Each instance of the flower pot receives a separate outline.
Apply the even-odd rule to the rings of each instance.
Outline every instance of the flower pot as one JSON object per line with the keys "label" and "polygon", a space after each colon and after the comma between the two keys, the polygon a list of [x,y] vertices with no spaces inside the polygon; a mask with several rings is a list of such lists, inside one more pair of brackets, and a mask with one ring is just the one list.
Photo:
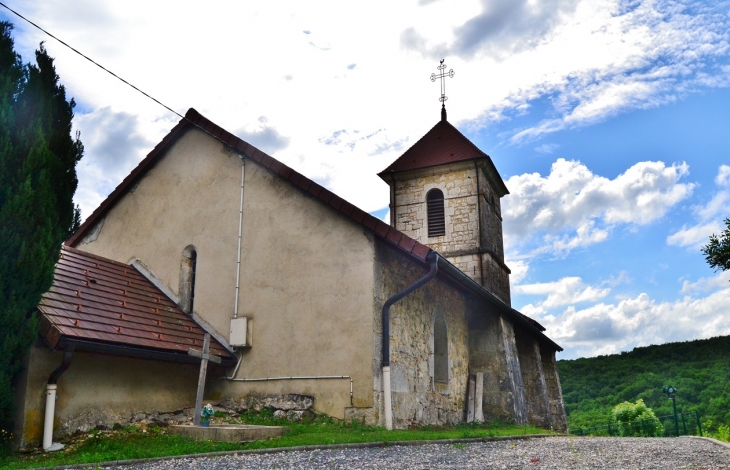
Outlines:
{"label": "flower pot", "polygon": [[209,427],[209,423],[211,423],[207,420],[201,420],[201,423],[200,423],[202,427]]}

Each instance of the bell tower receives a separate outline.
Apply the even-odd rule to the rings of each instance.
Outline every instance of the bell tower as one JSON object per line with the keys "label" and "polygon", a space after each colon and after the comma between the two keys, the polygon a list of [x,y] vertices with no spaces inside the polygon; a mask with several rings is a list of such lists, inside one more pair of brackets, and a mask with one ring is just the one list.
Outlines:
{"label": "bell tower", "polygon": [[425,135],[379,175],[390,187],[390,203],[391,225],[402,232],[437,251],[471,278],[510,306],[509,269],[504,262],[504,256],[500,199],[509,192],[490,158],[447,121],[445,107],[442,107],[441,120]]}

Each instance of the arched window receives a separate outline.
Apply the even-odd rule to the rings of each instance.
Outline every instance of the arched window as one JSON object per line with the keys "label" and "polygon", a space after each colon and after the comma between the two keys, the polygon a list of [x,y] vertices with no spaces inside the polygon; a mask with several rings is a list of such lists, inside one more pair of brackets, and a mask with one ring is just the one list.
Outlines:
{"label": "arched window", "polygon": [[194,304],[195,280],[196,271],[197,253],[194,246],[189,245],[182,252],[179,295],[180,297],[180,308],[186,313],[190,314],[193,312]]}
{"label": "arched window", "polygon": [[427,195],[427,215],[428,237],[436,237],[445,235],[444,197],[442,191],[438,189],[432,189]]}
{"label": "arched window", "polygon": [[435,319],[434,324],[434,382],[444,384],[448,383],[449,373],[448,340],[447,329],[444,314],[438,313]]}

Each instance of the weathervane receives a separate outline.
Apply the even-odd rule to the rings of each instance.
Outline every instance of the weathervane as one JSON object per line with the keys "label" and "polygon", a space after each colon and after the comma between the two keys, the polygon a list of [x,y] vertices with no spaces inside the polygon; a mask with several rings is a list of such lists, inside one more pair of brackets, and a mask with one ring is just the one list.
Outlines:
{"label": "weathervane", "polygon": [[444,59],[440,59],[440,65],[436,68],[439,70],[439,74],[432,73],[430,78],[433,83],[436,79],[440,79],[441,85],[441,96],[439,100],[442,104],[442,108],[441,113],[442,121],[446,121],[446,117],[445,102],[448,98],[445,94],[445,77],[454,77],[454,70],[450,69],[447,73],[445,70],[447,66],[444,63]]}

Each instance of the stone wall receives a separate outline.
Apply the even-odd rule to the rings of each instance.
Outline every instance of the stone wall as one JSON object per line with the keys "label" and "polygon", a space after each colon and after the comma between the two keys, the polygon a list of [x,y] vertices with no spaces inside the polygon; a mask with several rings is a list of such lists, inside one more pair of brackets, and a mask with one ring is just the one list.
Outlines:
{"label": "stone wall", "polygon": [[[394,426],[402,428],[413,424],[426,425],[454,424],[465,420],[468,376],[480,372],[484,374],[483,412],[486,421],[527,422],[527,409],[519,356],[512,324],[501,317],[495,307],[462,290],[441,274],[431,281],[395,304],[391,309],[391,379]],[[373,370],[376,396],[372,421],[382,424],[381,329],[381,309],[386,300],[426,274],[426,267],[418,265],[379,241],[376,245],[376,273],[375,318]],[[434,383],[434,320],[437,315],[443,315],[447,323],[449,374],[448,384]],[[352,410],[348,416],[369,417],[363,410]]]}
{"label": "stone wall", "polygon": [[510,328],[505,328],[504,320],[500,316],[492,307],[472,299],[470,310],[469,320],[470,344],[470,370],[472,374],[479,372],[483,372],[483,398],[482,402],[483,414],[486,421],[521,422],[517,412],[524,401],[521,388],[516,388],[515,375],[512,371],[516,369],[519,373],[519,362],[515,352],[514,335],[509,336]]}
{"label": "stone wall", "polygon": [[527,408],[527,421],[531,424],[548,429],[552,424],[551,412],[545,376],[543,370],[539,344],[533,336],[522,328],[516,326],[516,343],[519,356]]}
{"label": "stone wall", "polygon": [[[466,393],[469,369],[469,333],[466,319],[468,298],[466,294],[454,288],[449,282],[438,277],[392,306],[390,311],[391,321],[391,381],[394,428],[405,428],[411,425],[434,425],[455,424],[464,421]],[[427,273],[426,268],[416,264],[379,241],[376,245],[376,284],[374,310],[375,317],[373,371],[375,378],[375,421],[384,426],[382,418],[381,323],[381,308],[387,299],[407,287]],[[447,384],[434,383],[434,340],[433,336],[434,320],[437,314],[443,314],[447,326],[449,375]]]}
{"label": "stone wall", "polygon": [[540,344],[540,353],[547,389],[553,430],[564,432],[568,430],[567,422],[559,376],[558,374],[554,350],[546,345]]}
{"label": "stone wall", "polygon": [[[477,246],[479,239],[479,220],[477,206],[476,171],[474,166],[452,170],[448,167],[438,172],[422,174],[412,178],[395,181],[395,214],[396,228],[404,233],[442,253],[472,249]],[[428,238],[427,225],[426,194],[433,189],[439,189],[444,193],[446,236]]]}
{"label": "stone wall", "polygon": [[[509,270],[504,264],[502,223],[499,198],[481,169],[472,162],[466,162],[401,174],[394,182],[394,221],[397,229],[427,245],[440,253],[466,274],[492,292],[509,305],[510,301],[509,282]],[[426,196],[433,189],[440,189],[444,194],[445,223],[446,235],[438,237],[428,237]]]}

